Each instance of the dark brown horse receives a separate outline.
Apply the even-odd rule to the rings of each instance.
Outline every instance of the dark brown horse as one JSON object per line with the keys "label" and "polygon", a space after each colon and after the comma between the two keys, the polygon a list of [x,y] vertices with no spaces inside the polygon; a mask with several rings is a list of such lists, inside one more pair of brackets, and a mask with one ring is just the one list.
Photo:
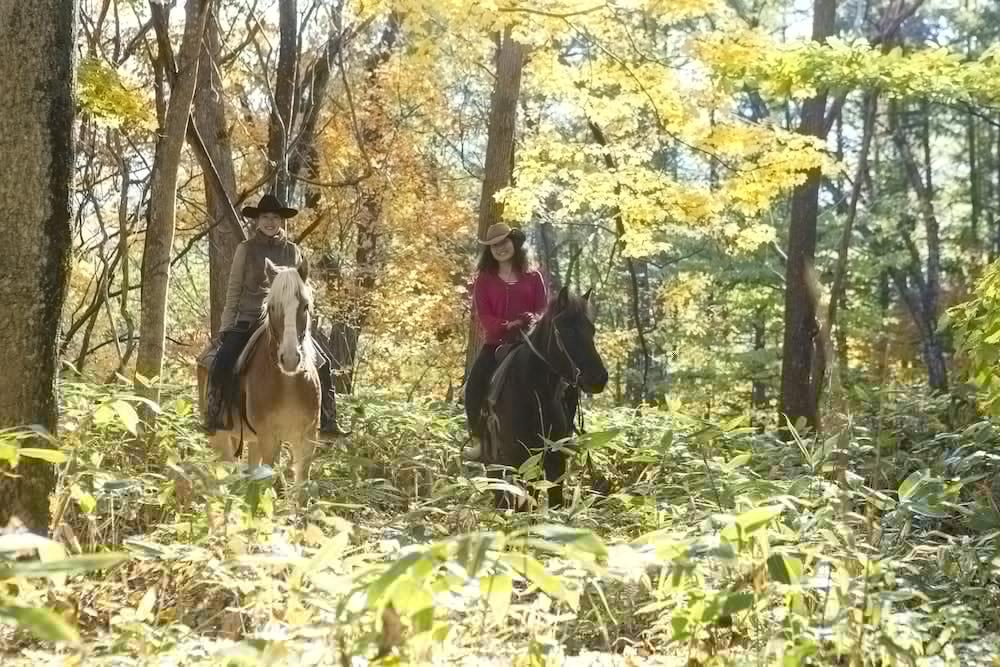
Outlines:
{"label": "dark brown horse", "polygon": [[[567,390],[601,393],[608,382],[608,373],[594,343],[595,329],[589,289],[583,296],[571,296],[565,286],[550,302],[545,313],[522,343],[510,350],[493,377],[484,408],[483,462],[517,468],[526,462],[534,452],[543,451],[542,460],[546,480],[553,484],[548,491],[549,507],[560,507],[563,503],[563,479],[567,465],[567,452],[546,446],[545,440],[555,442],[571,435],[574,407],[565,398]],[[517,507],[510,495],[496,490],[497,507]],[[491,477],[499,477],[503,472],[490,472]]]}

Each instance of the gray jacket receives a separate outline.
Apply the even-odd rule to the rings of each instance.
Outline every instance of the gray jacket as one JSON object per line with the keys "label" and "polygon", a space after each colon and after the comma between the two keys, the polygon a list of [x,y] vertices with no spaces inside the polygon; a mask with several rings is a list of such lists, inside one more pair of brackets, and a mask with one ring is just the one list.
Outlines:
{"label": "gray jacket", "polygon": [[287,238],[286,231],[282,230],[272,238],[257,231],[248,239],[239,244],[234,255],[229,276],[225,305],[222,317],[220,332],[228,331],[241,322],[254,323],[260,319],[261,310],[266,291],[265,259],[270,259],[275,265],[300,267],[304,261],[304,257],[299,247]]}

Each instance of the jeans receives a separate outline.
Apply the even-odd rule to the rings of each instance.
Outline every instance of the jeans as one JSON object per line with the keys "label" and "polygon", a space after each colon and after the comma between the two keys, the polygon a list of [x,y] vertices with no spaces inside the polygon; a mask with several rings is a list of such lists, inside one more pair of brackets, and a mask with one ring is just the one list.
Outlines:
{"label": "jeans", "polygon": [[465,407],[469,430],[474,436],[481,437],[480,426],[480,412],[487,393],[491,377],[498,365],[495,354],[499,345],[494,343],[483,345],[468,375],[465,388]]}

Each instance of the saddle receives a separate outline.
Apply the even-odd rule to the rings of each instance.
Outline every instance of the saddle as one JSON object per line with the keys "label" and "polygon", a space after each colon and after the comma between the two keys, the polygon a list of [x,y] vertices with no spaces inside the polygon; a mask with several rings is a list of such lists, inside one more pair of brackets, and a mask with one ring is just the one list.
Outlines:
{"label": "saddle", "polygon": [[[259,327],[254,332],[238,358],[233,372],[237,377],[241,375],[255,347],[263,333],[264,327]],[[210,371],[220,344],[219,339],[214,339],[209,342],[195,360],[200,367]],[[310,340],[319,353],[316,357],[316,369],[322,369],[330,362],[323,346],[314,339]]]}
{"label": "saddle", "polygon": [[[247,423],[251,431],[256,433],[255,429],[249,424],[246,391],[239,391],[239,378],[243,375],[247,365],[263,335],[265,327],[260,326],[253,333],[238,358],[233,370],[233,374],[225,386],[221,388],[225,395],[229,397],[230,404],[237,408],[241,420]],[[221,342],[217,337],[209,342],[196,359],[197,365],[210,373]],[[315,354],[317,370],[324,368],[330,362],[322,345],[314,338],[310,336],[310,342],[319,354]],[[227,428],[233,428],[231,413],[227,412],[222,416]]]}

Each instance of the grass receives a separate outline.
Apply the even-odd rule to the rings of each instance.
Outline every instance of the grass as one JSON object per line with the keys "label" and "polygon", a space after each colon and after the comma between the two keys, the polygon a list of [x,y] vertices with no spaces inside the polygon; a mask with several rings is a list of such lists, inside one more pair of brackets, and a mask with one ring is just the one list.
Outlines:
{"label": "grass", "polygon": [[299,503],[273,491],[274,476],[219,465],[194,428],[187,388],[178,388],[164,402],[154,446],[134,438],[136,399],[110,388],[76,384],[64,386],[65,420],[53,534],[70,555],[120,553],[121,562],[75,562],[89,572],[34,578],[21,560],[0,571],[0,609],[51,609],[45,618],[22,614],[14,625],[0,626],[3,664],[342,664],[376,660],[389,664],[630,664],[741,665],[992,664],[999,647],[1000,590],[995,582],[1000,515],[993,490],[1000,433],[986,420],[951,432],[934,418],[944,407],[910,389],[855,400],[857,414],[839,419],[839,431],[785,443],[742,422],[716,424],[660,411],[589,409],[583,446],[610,484],[610,494],[599,497],[584,465],[570,472],[567,508],[514,516],[493,511],[483,470],[458,461],[463,419],[457,406],[370,394],[345,400],[341,408],[354,434],[321,449]]}

